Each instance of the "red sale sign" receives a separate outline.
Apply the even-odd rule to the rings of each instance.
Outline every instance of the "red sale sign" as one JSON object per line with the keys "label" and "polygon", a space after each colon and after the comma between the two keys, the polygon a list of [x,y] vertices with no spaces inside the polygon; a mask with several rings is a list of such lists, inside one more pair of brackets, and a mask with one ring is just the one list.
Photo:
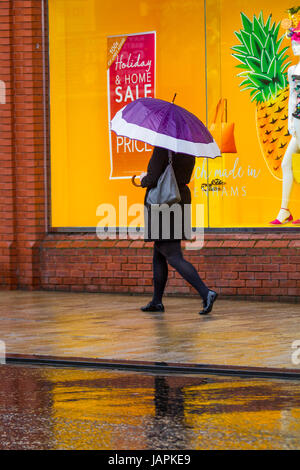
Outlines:
{"label": "red sale sign", "polygon": [[[127,104],[136,99],[143,97],[155,97],[155,68],[156,32],[149,32],[139,34],[108,37],[107,59],[108,67],[108,115],[109,123],[116,113]],[[131,178],[132,175],[140,173],[145,170],[153,149],[150,145],[143,142],[132,140],[126,137],[118,136],[113,132],[109,131],[111,168],[110,179]]]}

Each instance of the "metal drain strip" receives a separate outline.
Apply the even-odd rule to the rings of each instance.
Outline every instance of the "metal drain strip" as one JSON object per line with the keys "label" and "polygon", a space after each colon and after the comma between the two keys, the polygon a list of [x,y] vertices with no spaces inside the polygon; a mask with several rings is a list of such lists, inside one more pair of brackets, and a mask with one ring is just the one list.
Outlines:
{"label": "metal drain strip", "polygon": [[37,355],[8,354],[6,357],[6,364],[17,364],[58,367],[75,367],[100,369],[123,370],[139,372],[159,373],[163,374],[178,373],[176,374],[203,375],[208,374],[247,377],[251,377],[275,379],[287,379],[300,380],[300,369],[292,369],[255,367],[226,365],[204,364],[193,364],[140,361],[90,358],[72,357],[64,357]]}

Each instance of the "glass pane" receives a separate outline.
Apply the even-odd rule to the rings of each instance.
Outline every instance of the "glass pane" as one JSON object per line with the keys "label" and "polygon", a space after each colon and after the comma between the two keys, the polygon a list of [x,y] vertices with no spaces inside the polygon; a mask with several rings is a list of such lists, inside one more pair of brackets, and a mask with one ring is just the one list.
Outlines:
{"label": "glass pane", "polygon": [[[133,203],[143,203],[144,191],[134,187],[129,179],[110,179],[111,169],[109,142],[107,72],[107,45],[108,37],[156,31],[156,97],[170,101],[177,92],[176,103],[186,108],[198,116],[202,121],[206,121],[204,2],[193,0],[184,3],[177,0],[138,0],[106,2],[95,0],[49,0],[50,85],[52,223],[52,227],[95,227],[99,220],[95,212],[100,203],[111,204],[116,210],[115,226],[127,226],[134,217],[119,221],[119,196],[126,196],[128,208]],[[206,195],[201,193],[194,203],[206,203]],[[152,153],[141,152],[141,157],[147,161]],[[193,192],[196,186],[194,180],[190,185]],[[128,165],[131,157],[128,146]],[[126,175],[126,164],[121,168]],[[202,165],[203,159],[196,163]]]}

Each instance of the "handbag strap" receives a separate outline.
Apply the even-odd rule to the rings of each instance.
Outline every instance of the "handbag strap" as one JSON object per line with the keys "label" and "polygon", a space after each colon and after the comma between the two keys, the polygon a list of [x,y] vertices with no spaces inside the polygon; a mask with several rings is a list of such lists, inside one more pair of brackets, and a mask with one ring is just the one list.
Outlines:
{"label": "handbag strap", "polygon": [[168,154],[169,164],[173,165],[172,164],[172,151],[168,149]]}

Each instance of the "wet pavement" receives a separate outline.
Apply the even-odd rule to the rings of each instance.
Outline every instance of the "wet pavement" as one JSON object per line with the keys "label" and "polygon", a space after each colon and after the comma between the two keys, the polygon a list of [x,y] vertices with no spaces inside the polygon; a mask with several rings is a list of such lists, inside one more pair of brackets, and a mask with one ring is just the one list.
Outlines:
{"label": "wet pavement", "polygon": [[254,449],[300,449],[300,382],[276,380],[234,378],[214,376],[184,376],[172,375],[166,376],[134,373],[98,371],[87,369],[39,367],[10,365],[1,365],[0,370],[0,449],[52,449],[147,450]]}
{"label": "wet pavement", "polygon": [[0,340],[5,341],[7,353],[50,355],[55,356],[96,358],[195,364],[203,363],[248,366],[288,368],[300,368],[292,362],[292,342],[300,340],[300,304],[296,304],[219,300],[215,304],[213,312],[208,316],[198,316],[202,303],[196,298],[178,297],[166,297],[164,301],[166,310],[164,314],[141,312],[139,307],[149,302],[149,297],[111,294],[37,291],[0,291]]}
{"label": "wet pavement", "polygon": [[[197,374],[189,375],[137,372],[110,371],[87,368],[26,366],[12,364],[0,366],[0,449],[186,450],[219,449],[300,449],[300,381]],[[97,358],[114,361],[118,360],[186,364],[213,364],[239,366],[265,367],[300,370],[300,364],[292,363],[292,342],[300,340],[299,305],[220,300],[216,303],[212,314],[205,317],[197,315],[202,305],[197,298],[169,297],[165,299],[165,313],[142,313],[139,308],[148,302],[149,297],[101,294],[36,291],[1,291],[0,296],[0,341],[4,341],[7,354],[48,356],[66,358]]]}

